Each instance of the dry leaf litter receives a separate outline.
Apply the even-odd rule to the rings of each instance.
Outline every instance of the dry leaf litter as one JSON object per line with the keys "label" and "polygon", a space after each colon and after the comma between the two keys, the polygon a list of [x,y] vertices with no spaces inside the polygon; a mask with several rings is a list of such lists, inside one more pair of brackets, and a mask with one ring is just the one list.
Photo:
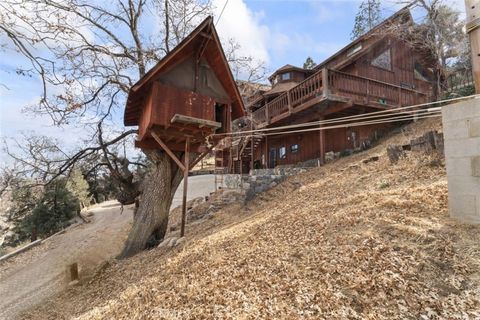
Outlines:
{"label": "dry leaf litter", "polygon": [[[431,129],[441,129],[439,120],[428,120],[413,123],[369,151],[351,156],[291,178],[246,205],[235,204],[222,209],[210,219],[188,226],[186,242],[174,248],[154,248],[125,261],[113,261],[106,265],[88,282],[72,288],[23,315],[24,319],[474,319],[480,319],[480,227],[464,225],[448,218],[447,203],[447,185],[444,166],[432,155],[412,154],[395,165],[389,163],[385,150],[387,145],[403,143]],[[364,164],[362,160],[377,154],[380,160]]]}

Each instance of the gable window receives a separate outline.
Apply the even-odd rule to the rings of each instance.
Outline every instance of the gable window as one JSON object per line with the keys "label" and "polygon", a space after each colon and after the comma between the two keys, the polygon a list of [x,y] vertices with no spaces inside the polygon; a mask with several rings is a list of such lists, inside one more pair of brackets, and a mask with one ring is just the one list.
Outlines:
{"label": "gable window", "polygon": [[349,50],[346,55],[348,56],[346,57],[349,57],[360,51],[362,48],[362,44],[360,43]]}
{"label": "gable window", "polygon": [[390,71],[392,70],[391,50],[387,49],[372,60],[371,65],[376,67]]}
{"label": "gable window", "polygon": [[285,159],[286,157],[286,147],[283,146],[279,148],[279,158],[281,159]]}
{"label": "gable window", "polygon": [[289,80],[291,78],[291,74],[289,73],[285,73],[281,75],[281,80]]}
{"label": "gable window", "polygon": [[291,151],[291,153],[297,153],[299,150],[299,145],[297,144],[295,144],[290,147]]}
{"label": "gable window", "polygon": [[427,69],[422,66],[419,62],[415,61],[414,68],[414,72],[415,78],[421,80],[425,81],[430,82],[432,78],[432,73]]}

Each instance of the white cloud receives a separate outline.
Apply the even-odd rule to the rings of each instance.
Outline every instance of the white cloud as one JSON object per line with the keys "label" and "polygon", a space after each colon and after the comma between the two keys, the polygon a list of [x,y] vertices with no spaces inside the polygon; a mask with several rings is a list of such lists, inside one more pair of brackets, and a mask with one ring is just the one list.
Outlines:
{"label": "white cloud", "polygon": [[[260,22],[263,17],[263,12],[254,12],[247,7],[246,3],[242,0],[229,0],[216,26],[221,38],[226,39],[232,38],[240,44],[241,48],[239,51],[239,55],[252,56],[261,61],[269,63],[269,54],[267,48],[267,41],[270,32],[268,27]],[[225,4],[225,0],[213,0],[215,21],[217,21]]]}

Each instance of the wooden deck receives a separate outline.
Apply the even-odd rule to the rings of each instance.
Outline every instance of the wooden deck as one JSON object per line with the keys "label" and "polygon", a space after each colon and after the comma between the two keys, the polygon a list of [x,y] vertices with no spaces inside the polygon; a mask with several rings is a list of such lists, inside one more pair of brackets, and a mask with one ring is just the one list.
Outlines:
{"label": "wooden deck", "polygon": [[322,69],[291,89],[285,92],[259,109],[253,112],[253,119],[259,128],[265,127],[298,112],[303,111],[320,103],[326,101],[337,101],[358,105],[374,107],[383,109],[418,104],[428,102],[431,98],[428,94],[400,86],[391,84],[376,80],[349,74],[342,72],[329,69]]}

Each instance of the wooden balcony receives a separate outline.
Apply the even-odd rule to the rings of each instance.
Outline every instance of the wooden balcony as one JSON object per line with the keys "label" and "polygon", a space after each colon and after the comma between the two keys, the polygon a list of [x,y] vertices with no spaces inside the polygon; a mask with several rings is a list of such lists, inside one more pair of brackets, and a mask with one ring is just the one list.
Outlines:
{"label": "wooden balcony", "polygon": [[259,128],[265,127],[287,117],[292,114],[305,110],[324,101],[334,101],[385,109],[390,108],[418,104],[428,102],[431,98],[428,94],[414,90],[372,79],[349,74],[343,72],[327,69],[322,69],[291,89],[285,92],[259,109],[253,112],[253,119]]}

